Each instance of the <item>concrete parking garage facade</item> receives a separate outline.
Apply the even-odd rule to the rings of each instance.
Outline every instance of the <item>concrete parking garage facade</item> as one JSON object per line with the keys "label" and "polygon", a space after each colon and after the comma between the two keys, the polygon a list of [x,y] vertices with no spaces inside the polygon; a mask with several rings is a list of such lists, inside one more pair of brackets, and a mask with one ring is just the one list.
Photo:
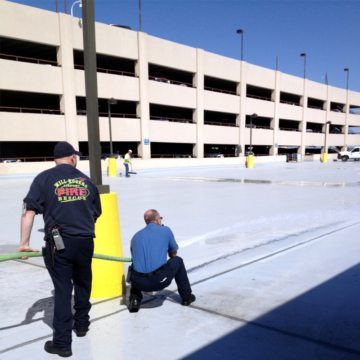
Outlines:
{"label": "concrete parking garage facade", "polygon": [[[145,33],[96,22],[96,50],[97,54],[100,140],[103,144],[109,142],[108,100],[115,99],[115,105],[111,105],[112,117],[112,138],[114,143],[134,146],[138,156],[144,159],[166,154],[161,150],[163,146],[183,146],[184,155],[201,158],[228,151],[227,156],[243,156],[248,149],[251,141],[256,154],[277,155],[292,151],[304,155],[308,151],[322,151],[326,140],[328,146],[342,148],[360,144],[360,134],[352,134],[348,129],[360,126],[360,114],[355,113],[360,107],[360,93],[335,87],[212,53],[155,37]],[[67,140],[80,150],[87,142],[87,130],[83,60],[83,41],[81,21],[67,14],[52,12],[5,1],[0,1],[0,127],[0,150],[10,144],[52,144],[57,141]],[[249,119],[256,112],[257,118]],[[1,152],[0,157],[10,156]]]}

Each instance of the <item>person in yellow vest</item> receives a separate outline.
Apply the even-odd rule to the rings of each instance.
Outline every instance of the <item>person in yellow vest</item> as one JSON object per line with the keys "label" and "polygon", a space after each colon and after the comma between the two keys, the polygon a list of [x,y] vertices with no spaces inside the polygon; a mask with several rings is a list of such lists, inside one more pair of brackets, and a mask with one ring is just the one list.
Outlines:
{"label": "person in yellow vest", "polygon": [[129,168],[131,165],[131,159],[132,151],[130,148],[126,154],[125,154],[124,158],[125,174],[126,177],[130,177],[129,172]]}

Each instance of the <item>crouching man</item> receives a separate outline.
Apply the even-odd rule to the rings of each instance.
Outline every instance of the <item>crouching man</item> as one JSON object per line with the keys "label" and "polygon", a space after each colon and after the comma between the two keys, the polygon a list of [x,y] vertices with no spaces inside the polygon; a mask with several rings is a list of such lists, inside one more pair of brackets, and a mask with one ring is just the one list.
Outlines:
{"label": "crouching man", "polygon": [[181,304],[187,306],[191,304],[196,299],[192,292],[183,260],[177,256],[178,245],[170,228],[161,224],[162,218],[157,210],[152,209],[145,211],[144,218],[146,227],[136,233],[133,237],[131,241],[132,266],[130,299],[129,300],[129,312],[137,312],[140,308],[142,297],[142,291],[148,292],[161,290],[169,286],[173,279],[175,279],[181,299]]}

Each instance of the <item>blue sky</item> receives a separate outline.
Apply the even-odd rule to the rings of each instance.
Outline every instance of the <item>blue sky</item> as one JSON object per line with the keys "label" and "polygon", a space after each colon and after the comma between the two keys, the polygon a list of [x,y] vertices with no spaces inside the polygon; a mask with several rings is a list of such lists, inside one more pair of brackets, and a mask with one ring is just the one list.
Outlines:
{"label": "blue sky", "polygon": [[[349,88],[360,92],[360,0],[142,0],[142,31],[152,35],[233,58],[240,58],[240,37],[236,33],[236,29],[240,28],[244,30],[244,60],[253,64],[274,69],[277,56],[280,71],[302,77],[304,62],[299,53],[305,52],[307,56],[307,78],[323,83],[327,72],[329,85],[346,88],[346,74],[343,68],[349,68]],[[138,0],[95,0],[95,20],[104,23],[128,25],[135,30],[139,29]],[[17,0],[17,2],[55,11],[55,0]],[[59,11],[64,12],[64,0],[59,0]],[[74,7],[74,15],[81,16],[80,8]],[[69,14],[72,1],[67,0],[67,11]]]}

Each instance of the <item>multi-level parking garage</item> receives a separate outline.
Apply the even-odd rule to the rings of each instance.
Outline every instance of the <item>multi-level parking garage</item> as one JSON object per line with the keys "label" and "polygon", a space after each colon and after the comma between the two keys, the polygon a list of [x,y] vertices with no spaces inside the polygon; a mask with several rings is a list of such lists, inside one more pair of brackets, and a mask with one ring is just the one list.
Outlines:
{"label": "multi-level parking garage", "polygon": [[[360,134],[353,133],[353,129],[360,127],[360,93],[334,87],[211,53],[119,27],[96,23],[96,38],[99,121],[102,152],[109,153],[109,108],[111,113],[113,149],[123,154],[129,147],[140,157],[147,159],[153,157],[188,157],[233,156],[244,155],[251,144],[256,155],[274,155],[296,152],[303,155],[322,152],[326,140],[329,147],[338,148],[360,144]],[[5,1],[0,3],[0,97],[0,158],[35,159],[51,157],[54,143],[61,140],[68,140],[87,155],[87,136],[82,29],[78,19],[65,14],[50,12]]]}

